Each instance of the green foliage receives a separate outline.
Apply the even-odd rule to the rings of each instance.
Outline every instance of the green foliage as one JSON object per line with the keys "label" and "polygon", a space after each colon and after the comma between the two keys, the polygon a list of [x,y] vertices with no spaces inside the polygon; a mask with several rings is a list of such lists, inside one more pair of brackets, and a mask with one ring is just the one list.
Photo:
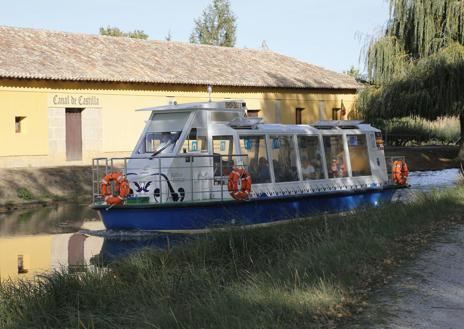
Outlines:
{"label": "green foliage", "polygon": [[126,37],[140,39],[148,39],[149,37],[148,35],[143,32],[145,31],[140,30],[136,30],[128,32],[125,32],[116,27],[112,27],[108,26],[106,28],[102,27],[100,27],[99,31],[100,35],[119,37]]}
{"label": "green foliage", "polygon": [[18,187],[17,193],[16,193],[19,198],[24,200],[28,201],[33,199],[33,195],[27,188],[21,187],[19,189]]}
{"label": "green foliage", "polygon": [[352,77],[358,81],[359,82],[365,81],[365,78],[361,73],[359,69],[353,66],[351,66],[349,70],[342,72],[345,74]]}
{"label": "green foliage", "polygon": [[228,0],[213,0],[213,2],[205,9],[200,17],[194,20],[195,25],[190,38],[190,43],[196,43],[230,47],[234,47],[236,40],[236,18],[232,11]]}
{"label": "green foliage", "polygon": [[361,92],[359,100],[360,111],[369,119],[376,118],[389,118],[409,116],[419,116],[431,120],[444,116],[457,116],[462,115],[464,102],[464,61],[464,46],[454,43],[435,54],[419,60],[410,68],[403,78],[397,78],[381,85],[368,88]]}
{"label": "green foliage", "polygon": [[409,258],[437,228],[448,225],[461,218],[464,210],[464,188],[458,188],[420,196],[412,203],[386,205],[379,209],[364,209],[352,214],[324,217],[264,228],[221,232],[200,237],[197,241],[165,251],[146,250],[111,264],[105,269],[96,268],[79,273],[65,270],[41,276],[36,281],[6,282],[0,283],[0,328],[12,328],[253,328],[309,328],[336,327],[334,320],[350,316],[350,311],[357,309],[375,283],[382,281],[392,264]]}
{"label": "green foliage", "polygon": [[391,16],[383,36],[371,41],[367,51],[368,77],[374,85],[361,92],[358,105],[359,112],[368,119],[416,116],[431,120],[443,116],[459,116],[461,129],[461,150],[459,156],[464,161],[464,92],[464,30],[464,0],[390,0]]}
{"label": "green foliage", "polygon": [[144,39],[145,40],[149,38],[149,36],[141,30],[135,30],[131,32],[126,33],[128,34],[126,35],[130,38],[140,39]]}
{"label": "green foliage", "polygon": [[459,139],[460,135],[459,118],[443,118],[433,121],[417,118],[406,117],[404,118],[385,120],[375,120],[375,126],[381,129],[384,133],[386,142],[390,145],[401,146],[412,145],[435,144],[453,144]]}
{"label": "green foliage", "polygon": [[407,54],[416,59],[426,57],[455,42],[464,43],[464,4],[462,0],[390,0],[390,6],[393,20],[388,25],[388,34],[397,37],[404,42],[404,48]]}
{"label": "green foliage", "polygon": [[407,56],[397,38],[389,36],[385,36],[374,42],[370,45],[367,56],[368,66],[368,77],[370,81],[378,85],[391,81],[396,78],[401,78],[405,76],[410,65]]}
{"label": "green foliage", "polygon": [[460,0],[389,0],[391,16],[385,31],[385,35],[370,42],[367,55],[369,79],[376,84],[381,84],[405,76],[405,70],[409,67],[410,63],[433,54],[449,46],[455,42],[464,44],[464,2]]}

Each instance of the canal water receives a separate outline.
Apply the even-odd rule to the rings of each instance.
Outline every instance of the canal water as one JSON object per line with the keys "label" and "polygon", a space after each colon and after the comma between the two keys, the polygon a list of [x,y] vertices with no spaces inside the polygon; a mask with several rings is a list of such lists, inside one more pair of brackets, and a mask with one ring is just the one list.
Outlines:
{"label": "canal water", "polygon": [[[168,248],[176,244],[183,243],[190,238],[179,236],[172,236],[143,232],[116,232],[106,231],[96,212],[91,209],[85,204],[60,204],[46,207],[0,214],[0,280],[24,278],[29,279],[40,273],[52,270],[58,270],[63,267],[71,267],[94,266],[141,248],[149,247],[154,248]],[[447,170],[424,172],[414,172],[410,174],[409,181],[412,187],[410,190],[399,191],[396,200],[408,200],[416,191],[426,191],[436,188],[444,188],[456,185],[459,180],[459,172],[456,168]]]}

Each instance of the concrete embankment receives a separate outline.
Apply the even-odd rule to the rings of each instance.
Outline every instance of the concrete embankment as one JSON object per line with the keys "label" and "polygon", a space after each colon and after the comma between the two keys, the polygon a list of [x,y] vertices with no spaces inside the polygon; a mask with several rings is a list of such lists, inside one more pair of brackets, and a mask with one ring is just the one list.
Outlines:
{"label": "concrete embankment", "polygon": [[60,201],[90,202],[92,191],[92,180],[91,167],[87,166],[81,166],[77,167],[66,167],[34,168],[0,169],[0,211],[6,211],[22,207],[30,207],[40,205],[44,205]]}
{"label": "concrete embankment", "polygon": [[440,170],[460,167],[460,163],[458,159],[459,147],[452,145],[448,146],[438,145],[432,145],[428,146],[404,147],[395,147],[387,146],[385,149],[385,154],[387,157],[396,156],[405,156],[410,171],[417,171]]}

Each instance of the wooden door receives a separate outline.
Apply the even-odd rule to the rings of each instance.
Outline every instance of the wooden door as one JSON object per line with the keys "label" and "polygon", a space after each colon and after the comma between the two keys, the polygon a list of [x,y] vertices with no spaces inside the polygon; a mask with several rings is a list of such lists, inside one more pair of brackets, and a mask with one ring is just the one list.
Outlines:
{"label": "wooden door", "polygon": [[295,117],[295,123],[298,124],[303,124],[303,111],[306,109],[302,108],[296,108]]}
{"label": "wooden door", "polygon": [[339,117],[339,113],[341,109],[339,108],[333,108],[332,111],[332,120],[337,120],[341,119]]}
{"label": "wooden door", "polygon": [[77,161],[82,160],[82,126],[81,115],[82,109],[66,109],[66,157],[67,161]]}

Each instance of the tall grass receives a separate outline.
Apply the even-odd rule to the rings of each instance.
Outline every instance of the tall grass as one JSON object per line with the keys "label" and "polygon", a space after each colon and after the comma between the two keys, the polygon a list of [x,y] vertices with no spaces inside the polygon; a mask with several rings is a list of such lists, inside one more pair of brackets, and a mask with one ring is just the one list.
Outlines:
{"label": "tall grass", "polygon": [[413,118],[407,117],[388,120],[380,120],[374,124],[384,132],[388,144],[398,146],[432,144],[440,144],[445,145],[452,144],[459,140],[460,136],[460,129],[459,118],[455,117],[445,117],[432,121],[427,120],[420,118]]}
{"label": "tall grass", "polygon": [[78,274],[69,273],[65,270],[42,276],[33,282],[8,282],[0,284],[0,327],[9,328],[305,328],[318,327],[348,316],[353,312],[376,282],[383,280],[383,274],[392,264],[411,255],[436,228],[464,218],[464,187],[421,196],[411,204],[384,205],[379,209],[360,210],[353,214],[324,217],[259,229],[219,232],[201,238],[188,245],[163,251],[145,250],[111,264],[107,267]]}

